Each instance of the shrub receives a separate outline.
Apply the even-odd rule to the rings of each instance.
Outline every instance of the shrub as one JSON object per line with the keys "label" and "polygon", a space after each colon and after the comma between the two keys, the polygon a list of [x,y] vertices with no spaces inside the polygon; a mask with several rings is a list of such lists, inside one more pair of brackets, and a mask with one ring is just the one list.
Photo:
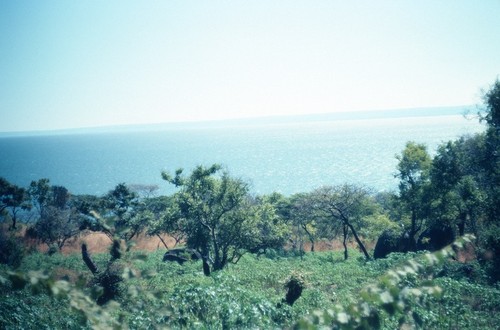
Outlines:
{"label": "shrub", "polygon": [[492,284],[496,283],[500,281],[500,225],[492,225],[485,230],[480,237],[481,241],[480,243],[481,249],[481,262],[486,270],[490,278]]}
{"label": "shrub", "polygon": [[0,230],[0,263],[5,264],[11,267],[15,268],[19,267],[24,256],[25,252],[23,245],[17,240],[13,237]]}
{"label": "shrub", "polygon": [[374,251],[374,258],[378,259],[379,258],[385,258],[389,254],[395,252],[407,252],[407,239],[401,233],[401,232],[393,229],[389,229],[384,231],[380,236],[377,241]]}

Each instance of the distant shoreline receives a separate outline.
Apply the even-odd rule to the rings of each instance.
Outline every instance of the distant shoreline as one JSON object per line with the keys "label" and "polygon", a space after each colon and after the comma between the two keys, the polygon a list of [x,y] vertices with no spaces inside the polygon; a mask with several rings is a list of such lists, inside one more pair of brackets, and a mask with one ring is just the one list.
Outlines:
{"label": "distant shoreline", "polygon": [[362,120],[399,118],[420,117],[451,116],[473,114],[477,111],[477,106],[473,105],[465,105],[463,106],[435,107],[380,110],[321,113],[293,115],[282,115],[258,117],[241,118],[207,121],[170,122],[164,123],[118,125],[50,130],[0,132],[0,138],[31,136],[66,135],[79,134],[91,134],[150,131],[154,131],[172,129],[191,129],[214,128],[248,126],[278,124],[283,124],[307,122],[353,120]]}

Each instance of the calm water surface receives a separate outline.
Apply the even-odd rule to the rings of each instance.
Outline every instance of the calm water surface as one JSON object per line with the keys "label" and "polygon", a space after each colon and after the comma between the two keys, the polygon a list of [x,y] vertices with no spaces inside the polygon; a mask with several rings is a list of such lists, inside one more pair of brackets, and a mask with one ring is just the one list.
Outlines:
{"label": "calm water surface", "polygon": [[46,177],[54,184],[66,186],[72,193],[104,194],[120,182],[159,185],[163,194],[174,190],[161,177],[161,170],[173,171],[180,166],[188,170],[199,164],[208,165],[215,163],[222,163],[232,175],[241,177],[250,183],[252,192],[258,194],[276,191],[286,194],[305,192],[325,184],[356,183],[370,187],[377,191],[397,189],[397,181],[393,177],[397,162],[395,154],[400,153],[407,141],[411,140],[427,144],[432,154],[440,143],[465,135],[483,131],[483,127],[474,120],[468,120],[458,116],[444,116],[330,121],[224,127],[171,129],[131,132],[118,132],[15,137],[0,138],[0,175],[19,186],[28,186],[30,181]]}

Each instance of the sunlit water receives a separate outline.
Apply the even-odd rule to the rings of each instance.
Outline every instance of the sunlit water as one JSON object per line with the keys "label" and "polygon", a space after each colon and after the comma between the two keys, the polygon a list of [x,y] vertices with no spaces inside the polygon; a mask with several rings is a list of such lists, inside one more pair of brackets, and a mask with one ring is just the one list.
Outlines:
{"label": "sunlit water", "polygon": [[180,166],[188,170],[199,164],[208,165],[215,163],[223,164],[232,175],[240,177],[250,183],[252,193],[263,194],[275,191],[287,194],[309,191],[322,185],[349,183],[362,184],[377,191],[397,189],[397,181],[394,177],[397,161],[394,156],[401,151],[408,140],[426,143],[432,155],[440,143],[467,134],[471,134],[485,130],[476,120],[467,120],[461,116],[446,116],[353,120],[272,124],[239,125],[231,127],[183,128],[134,132],[118,132],[15,137],[0,138],[0,175],[19,186],[28,186],[30,181],[47,177],[54,184],[66,186],[73,194],[104,194],[120,182],[160,185],[161,193],[169,193],[174,189],[161,178],[161,170],[172,172]]}

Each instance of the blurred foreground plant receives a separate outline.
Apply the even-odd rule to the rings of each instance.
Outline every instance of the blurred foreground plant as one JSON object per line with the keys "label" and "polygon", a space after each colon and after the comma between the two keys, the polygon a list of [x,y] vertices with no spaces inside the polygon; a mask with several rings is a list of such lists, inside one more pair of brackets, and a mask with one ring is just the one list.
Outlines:
{"label": "blurred foreground plant", "polygon": [[[378,279],[377,283],[369,285],[362,291],[360,300],[345,307],[338,304],[334,310],[316,311],[300,320],[293,328],[298,329],[315,329],[328,327],[334,329],[382,329],[384,316],[398,317],[399,327],[404,328],[423,327],[423,321],[419,313],[415,311],[414,306],[424,304],[429,297],[440,298],[443,292],[441,288],[433,283],[431,279],[437,272],[438,266],[443,264],[448,259],[454,257],[458,251],[463,249],[466,244],[470,243],[476,238],[472,235],[465,235],[450,245],[434,253],[428,253],[405,262],[403,266],[390,270]],[[411,283],[418,275],[429,279],[422,282],[420,286],[412,287]]]}

